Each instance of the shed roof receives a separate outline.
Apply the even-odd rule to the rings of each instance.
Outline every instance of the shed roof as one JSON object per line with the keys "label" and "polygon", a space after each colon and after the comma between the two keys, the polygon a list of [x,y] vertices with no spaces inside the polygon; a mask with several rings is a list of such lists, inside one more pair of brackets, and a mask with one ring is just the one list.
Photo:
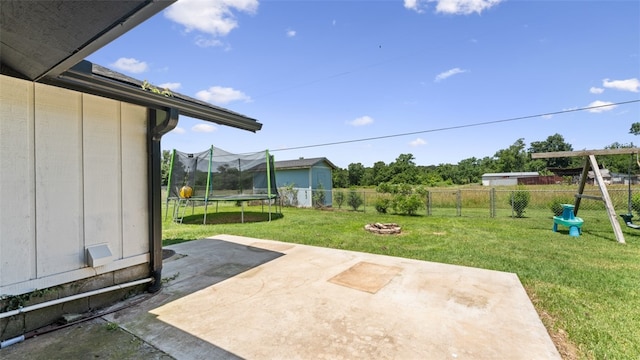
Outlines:
{"label": "shed roof", "polygon": [[5,0],[0,3],[0,72],[6,75],[25,79],[158,109],[174,108],[182,115],[254,132],[261,129],[262,124],[251,118],[178,93],[166,96],[141,89],[142,82],[98,65],[82,60],[87,56],[170,5],[176,0],[105,0],[89,1],[67,0],[33,1]]}
{"label": "shed roof", "polygon": [[482,175],[483,179],[485,177],[527,177],[539,176],[539,172],[506,172],[502,173],[486,173]]}
{"label": "shed roof", "polygon": [[316,165],[321,162],[326,162],[328,166],[333,169],[337,169],[337,167],[325,157],[321,157],[317,158],[301,158],[294,160],[275,161],[275,166],[277,170],[294,169],[301,169],[310,168]]}

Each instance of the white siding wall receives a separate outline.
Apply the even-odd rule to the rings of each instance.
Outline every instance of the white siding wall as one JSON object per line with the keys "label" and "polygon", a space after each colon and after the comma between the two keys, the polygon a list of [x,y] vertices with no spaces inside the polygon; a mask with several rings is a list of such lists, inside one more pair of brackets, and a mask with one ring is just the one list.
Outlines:
{"label": "white siding wall", "polygon": [[[147,198],[146,109],[142,107],[4,76],[0,76],[0,193],[0,294],[16,294],[73,281],[149,261]],[[94,269],[86,266],[86,246],[108,243],[116,262]]]}
{"label": "white siding wall", "polygon": [[27,82],[1,77],[0,82],[0,285],[13,283],[26,279],[30,279],[36,277],[35,238],[35,195],[34,170],[34,128],[33,87]]}

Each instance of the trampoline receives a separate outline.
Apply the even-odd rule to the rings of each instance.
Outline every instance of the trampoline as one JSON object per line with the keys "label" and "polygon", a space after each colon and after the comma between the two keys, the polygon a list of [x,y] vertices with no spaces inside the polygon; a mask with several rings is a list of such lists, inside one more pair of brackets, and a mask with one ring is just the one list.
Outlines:
{"label": "trampoline", "polygon": [[267,150],[253,153],[236,154],[211,146],[211,148],[200,153],[188,153],[172,150],[169,174],[165,218],[169,212],[169,204],[173,201],[173,220],[182,223],[187,207],[192,206],[192,215],[197,202],[204,203],[204,211],[203,224],[206,224],[209,203],[216,202],[216,213],[220,202],[241,202],[241,222],[244,222],[244,210],[245,202],[254,201],[260,201],[264,213],[264,204],[268,204],[269,222],[272,217],[272,204],[278,210],[277,205],[278,193],[276,185],[274,160]]}

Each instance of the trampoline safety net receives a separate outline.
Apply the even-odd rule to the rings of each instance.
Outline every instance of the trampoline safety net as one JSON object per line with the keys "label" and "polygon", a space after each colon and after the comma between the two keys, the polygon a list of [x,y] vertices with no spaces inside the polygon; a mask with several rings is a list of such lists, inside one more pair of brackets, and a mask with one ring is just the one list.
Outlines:
{"label": "trampoline safety net", "polygon": [[[231,201],[270,200],[278,197],[274,160],[267,150],[253,153],[235,154],[212,146],[208,150],[197,153],[188,153],[172,150],[167,188],[167,202],[175,200],[205,201],[205,207],[208,201]],[[191,188],[185,191],[185,187]]]}
{"label": "trampoline safety net", "polygon": [[181,198],[180,190],[184,185],[192,188],[191,199],[211,199],[237,195],[262,195],[267,198],[272,198],[278,195],[275,178],[274,160],[267,151],[243,154],[234,154],[212,146],[209,150],[197,153],[186,153],[175,150],[172,153],[168,183],[168,198],[173,199]]}

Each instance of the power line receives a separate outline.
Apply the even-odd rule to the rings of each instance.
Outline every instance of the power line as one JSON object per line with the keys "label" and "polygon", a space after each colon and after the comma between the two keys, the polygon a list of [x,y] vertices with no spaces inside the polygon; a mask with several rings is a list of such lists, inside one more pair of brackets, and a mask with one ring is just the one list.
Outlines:
{"label": "power line", "polygon": [[510,122],[534,118],[563,114],[582,111],[634,103],[640,102],[640,99],[601,105],[545,113],[511,118],[498,120],[453,126],[410,132],[373,137],[340,141],[325,143],[275,149],[269,152],[295,150],[302,149],[337,145],[360,142],[407,136],[419,134],[444,131],[481,126]]}

